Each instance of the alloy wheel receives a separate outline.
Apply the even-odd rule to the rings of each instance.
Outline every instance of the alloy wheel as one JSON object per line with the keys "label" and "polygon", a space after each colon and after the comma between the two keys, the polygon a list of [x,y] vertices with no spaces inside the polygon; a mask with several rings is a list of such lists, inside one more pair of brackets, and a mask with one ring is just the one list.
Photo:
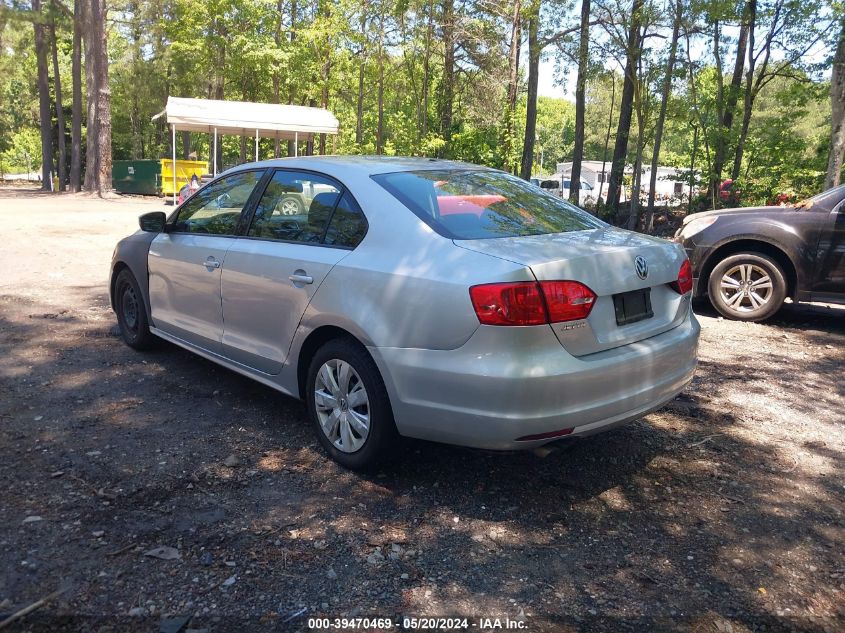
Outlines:
{"label": "alloy wheel", "polygon": [[774,288],[771,277],[765,269],[755,264],[745,263],[740,263],[727,270],[722,277],[720,283],[720,292],[722,300],[729,309],[738,312],[750,312],[760,309],[768,303],[772,296]]}

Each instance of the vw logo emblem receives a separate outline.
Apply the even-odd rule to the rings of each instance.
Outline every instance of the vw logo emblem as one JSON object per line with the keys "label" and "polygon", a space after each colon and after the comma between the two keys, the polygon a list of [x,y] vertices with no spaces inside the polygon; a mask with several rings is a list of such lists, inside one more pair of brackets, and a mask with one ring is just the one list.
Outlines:
{"label": "vw logo emblem", "polygon": [[645,280],[648,276],[648,264],[645,258],[641,256],[637,256],[635,260],[635,269],[637,274],[639,278]]}

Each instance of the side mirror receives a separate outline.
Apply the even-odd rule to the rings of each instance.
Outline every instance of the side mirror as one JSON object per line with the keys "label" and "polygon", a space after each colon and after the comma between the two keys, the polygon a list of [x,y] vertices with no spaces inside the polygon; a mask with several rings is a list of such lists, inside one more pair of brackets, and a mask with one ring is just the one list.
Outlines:
{"label": "side mirror", "polygon": [[164,212],[158,211],[144,214],[139,217],[139,224],[142,231],[147,232],[160,233],[164,231],[166,222],[166,216]]}

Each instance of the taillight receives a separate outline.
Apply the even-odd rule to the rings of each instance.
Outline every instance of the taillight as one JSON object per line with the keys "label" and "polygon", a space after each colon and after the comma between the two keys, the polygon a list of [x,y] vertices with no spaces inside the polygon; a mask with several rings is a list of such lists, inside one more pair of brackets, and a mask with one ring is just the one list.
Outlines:
{"label": "taillight", "polygon": [[549,314],[549,319],[551,323],[563,322],[587,318],[596,300],[596,295],[592,290],[580,282],[572,281],[542,281],[540,285],[546,300]]}
{"label": "taillight", "polygon": [[475,286],[470,288],[471,299],[480,323],[486,325],[503,325],[522,326],[544,324],[548,322],[546,309],[539,285],[535,282],[518,282],[514,283],[497,283]]}
{"label": "taillight", "polygon": [[693,278],[692,269],[690,261],[686,259],[680,268],[677,280],[669,285],[677,292],[682,295],[691,291],[693,287]]}
{"label": "taillight", "polygon": [[596,296],[586,285],[573,281],[545,281],[541,282],[515,282],[478,285],[470,288],[471,301],[481,324],[516,326],[538,325],[583,319],[588,316],[595,302]]}

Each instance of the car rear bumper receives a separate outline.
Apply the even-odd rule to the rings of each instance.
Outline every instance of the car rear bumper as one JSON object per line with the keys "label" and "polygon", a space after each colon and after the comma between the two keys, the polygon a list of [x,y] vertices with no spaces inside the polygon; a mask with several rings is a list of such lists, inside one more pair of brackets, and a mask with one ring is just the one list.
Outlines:
{"label": "car rear bumper", "polygon": [[503,328],[482,325],[463,347],[453,350],[429,350],[398,348],[369,348],[385,380],[399,432],[409,437],[487,449],[506,450],[535,447],[561,438],[553,437],[521,441],[517,438],[571,429],[567,436],[587,436],[640,417],[675,397],[693,379],[700,328],[692,313],[682,324],[659,335],[606,351],[577,358],[562,349],[550,327],[507,327],[507,345],[502,345]]}

